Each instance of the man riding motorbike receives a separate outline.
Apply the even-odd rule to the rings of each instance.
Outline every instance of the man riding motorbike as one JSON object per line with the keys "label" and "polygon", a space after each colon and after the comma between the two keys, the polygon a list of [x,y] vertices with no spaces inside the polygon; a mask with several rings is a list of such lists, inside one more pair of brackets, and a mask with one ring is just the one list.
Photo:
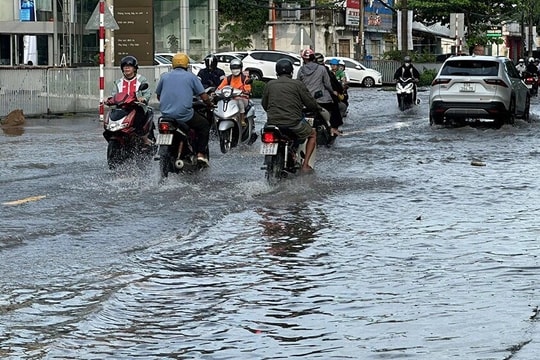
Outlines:
{"label": "man riding motorbike", "polygon": [[342,119],[338,104],[334,99],[336,99],[338,94],[333,88],[328,74],[328,70],[323,69],[316,61],[314,52],[310,49],[306,49],[302,51],[301,56],[304,61],[304,65],[299,69],[297,78],[303,82],[309,91],[319,104],[321,106],[330,112],[331,116],[330,120],[331,126],[331,135],[336,136],[340,135],[339,127],[344,124]]}
{"label": "man riding motorbike", "polygon": [[310,160],[316,145],[316,130],[307,122],[304,119],[303,113],[304,107],[309,111],[314,112],[319,112],[320,107],[306,87],[301,81],[292,79],[293,71],[293,63],[288,59],[281,59],[276,62],[275,70],[278,78],[267,83],[263,91],[262,104],[263,109],[267,112],[267,124],[282,127],[287,127],[297,135],[299,139],[307,139],[305,156],[301,171],[305,173],[314,171],[309,165]]}
{"label": "man riding motorbike", "polygon": [[[395,72],[393,77],[395,81],[399,81],[400,78],[406,78],[404,79],[411,78],[416,83],[418,82],[420,75],[419,71],[415,68],[413,64],[410,56],[405,56],[403,60],[402,66],[398,68]],[[414,96],[413,103],[416,104],[417,100],[417,88],[418,87],[414,86]]]}
{"label": "man riding motorbike", "polygon": [[213,87],[217,87],[225,77],[225,72],[217,66],[218,60],[216,56],[210,53],[204,60],[205,64],[205,68],[200,70],[197,75],[201,80],[202,84],[204,88]]}
{"label": "man riding motorbike", "polygon": [[[120,66],[123,76],[122,78],[115,80],[112,89],[111,96],[121,92],[129,94],[135,93],[138,101],[143,103],[148,104],[152,93],[150,89],[139,90],[140,85],[144,83],[148,83],[148,81],[143,75],[137,74],[138,66],[138,60],[133,56],[129,55],[122,58]],[[147,146],[151,146],[152,142],[148,138],[147,134],[143,134],[143,127],[146,121],[146,117],[147,115],[143,107],[137,107],[134,122],[134,126],[138,134]]]}
{"label": "man riding motorbike", "polygon": [[197,161],[203,165],[208,165],[209,161],[205,154],[208,146],[210,124],[207,119],[202,116],[193,109],[193,96],[198,96],[209,108],[213,107],[213,103],[205,92],[200,79],[188,70],[189,57],[183,53],[178,53],[172,57],[172,66],[173,70],[162,75],[158,83],[156,90],[157,97],[160,102],[160,109],[163,117],[171,118],[185,123],[194,130],[198,138],[197,159]]}

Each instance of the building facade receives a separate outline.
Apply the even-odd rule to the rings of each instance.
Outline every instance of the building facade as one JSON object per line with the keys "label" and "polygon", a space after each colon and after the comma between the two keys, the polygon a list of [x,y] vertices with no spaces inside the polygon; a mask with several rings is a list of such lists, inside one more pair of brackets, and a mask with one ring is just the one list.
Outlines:
{"label": "building facade", "polygon": [[[99,5],[99,0],[0,0],[0,65],[23,65],[31,61],[33,65],[97,65],[99,52],[99,32],[90,22]],[[170,52],[185,51],[195,58],[201,58],[206,54],[217,49],[217,21],[218,0],[136,0],[128,2],[116,0],[124,10],[128,8],[131,13],[125,16],[129,19],[134,13],[136,21],[140,21],[141,27],[129,20],[118,22],[120,33],[131,26],[141,29],[149,21],[154,23],[145,39],[151,39],[137,44],[129,39],[120,44],[130,51],[129,45],[133,45],[133,51],[137,47],[142,47],[153,56],[153,52]],[[115,50],[118,51],[115,41],[115,30],[106,30],[106,63],[111,64],[115,62]],[[122,17],[115,9],[115,0],[107,0],[106,5],[106,13],[111,15],[115,20]],[[141,8],[149,8],[152,10],[141,15]]]}

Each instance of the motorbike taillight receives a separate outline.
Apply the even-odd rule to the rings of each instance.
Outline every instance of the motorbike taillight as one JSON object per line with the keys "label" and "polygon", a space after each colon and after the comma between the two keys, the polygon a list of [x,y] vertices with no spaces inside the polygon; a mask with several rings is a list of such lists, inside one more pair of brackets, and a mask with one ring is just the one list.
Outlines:
{"label": "motorbike taillight", "polygon": [[162,122],[158,124],[158,128],[159,132],[168,132],[172,129],[170,129],[170,124],[167,122]]}
{"label": "motorbike taillight", "polygon": [[278,142],[278,138],[274,132],[263,132],[261,137],[261,141],[264,143],[271,143]]}

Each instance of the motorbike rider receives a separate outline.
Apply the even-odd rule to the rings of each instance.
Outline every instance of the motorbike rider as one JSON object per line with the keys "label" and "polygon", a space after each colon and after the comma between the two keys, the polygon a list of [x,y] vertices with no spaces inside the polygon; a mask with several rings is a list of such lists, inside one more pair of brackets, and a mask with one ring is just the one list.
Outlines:
{"label": "motorbike rider", "polygon": [[339,93],[333,89],[328,71],[322,68],[315,60],[315,55],[312,49],[304,49],[301,54],[301,56],[304,61],[304,65],[299,69],[297,78],[303,82],[309,91],[316,100],[318,104],[330,112],[331,116],[330,119],[331,135],[333,137],[340,135],[339,127],[344,123],[340,113],[338,104],[335,100]]}
{"label": "motorbike rider", "polygon": [[240,113],[240,122],[242,127],[246,127],[245,111],[249,103],[249,97],[251,93],[250,77],[243,73],[243,64],[241,60],[237,59],[233,59],[230,63],[231,74],[223,79],[219,85],[217,89],[221,89],[224,87],[229,85],[236,89],[242,90],[242,95],[234,98],[237,103]]}
{"label": "motorbike rider", "polygon": [[189,57],[184,53],[176,53],[172,59],[172,71],[163,74],[160,79],[156,88],[157,97],[160,102],[160,109],[162,116],[174,119],[185,123],[194,130],[197,136],[197,160],[200,165],[208,165],[209,163],[206,153],[208,146],[210,124],[207,119],[193,109],[193,96],[198,96],[210,109],[214,106],[208,95],[205,91],[199,78],[188,70]]}
{"label": "motorbike rider", "polygon": [[207,88],[210,87],[217,87],[225,77],[225,72],[217,66],[218,62],[218,58],[215,55],[211,54],[204,59],[205,64],[205,68],[200,70],[197,75],[201,80],[203,87]]}
{"label": "motorbike rider", "polygon": [[531,56],[528,60],[528,61],[524,75],[524,77],[527,76],[533,76],[535,80],[532,84],[532,95],[534,95],[535,96],[538,92],[538,74],[539,74],[537,65],[535,65],[533,56],[532,58]]}
{"label": "motorbike rider", "polygon": [[413,64],[410,56],[405,56],[403,60],[402,66],[398,68],[395,72],[393,77],[395,81],[399,81],[400,78],[411,78],[415,84],[414,89],[414,99],[413,103],[417,104],[416,103],[417,99],[417,89],[416,84],[419,80],[420,75],[419,71],[415,68]]}
{"label": "motorbike rider", "polygon": [[302,81],[292,79],[293,71],[293,63],[288,59],[284,58],[277,61],[275,66],[277,78],[267,83],[264,89],[261,103],[263,108],[267,113],[267,124],[282,127],[287,127],[297,135],[299,139],[307,139],[305,156],[301,171],[305,173],[314,171],[309,165],[310,160],[316,145],[316,131],[304,118],[303,112],[304,108],[312,112],[319,112],[320,106],[309,91]]}
{"label": "motorbike rider", "polygon": [[[123,76],[122,78],[115,80],[112,88],[111,97],[120,92],[124,92],[128,94],[136,93],[137,101],[138,101],[147,105],[152,94],[151,90],[148,88],[144,90],[139,90],[140,85],[144,83],[148,83],[148,81],[143,75],[137,74],[138,66],[138,60],[133,56],[129,55],[121,58],[120,66]],[[141,138],[145,144],[149,146],[152,145],[152,141],[148,138],[148,134],[143,134],[143,127],[146,121],[147,113],[148,110],[140,106],[136,108],[136,113],[134,119],[134,125],[136,132]]]}
{"label": "motorbike rider", "polygon": [[517,71],[519,72],[521,78],[523,78],[523,76],[526,71],[527,65],[526,67],[525,62],[523,58],[521,58],[518,60],[518,64],[515,66]]}

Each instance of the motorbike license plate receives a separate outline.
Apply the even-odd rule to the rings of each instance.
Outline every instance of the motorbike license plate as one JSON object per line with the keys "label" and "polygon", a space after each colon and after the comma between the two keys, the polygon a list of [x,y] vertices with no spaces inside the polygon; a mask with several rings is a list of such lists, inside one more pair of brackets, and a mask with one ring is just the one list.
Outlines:
{"label": "motorbike license plate", "polygon": [[473,84],[468,83],[464,83],[460,89],[460,92],[475,92],[475,85]]}
{"label": "motorbike license plate", "polygon": [[156,144],[159,145],[170,145],[172,144],[173,134],[164,134],[160,133],[157,135]]}
{"label": "motorbike license plate", "polygon": [[278,147],[278,143],[262,143],[261,146],[260,150],[260,154],[267,155],[276,155],[277,153]]}

